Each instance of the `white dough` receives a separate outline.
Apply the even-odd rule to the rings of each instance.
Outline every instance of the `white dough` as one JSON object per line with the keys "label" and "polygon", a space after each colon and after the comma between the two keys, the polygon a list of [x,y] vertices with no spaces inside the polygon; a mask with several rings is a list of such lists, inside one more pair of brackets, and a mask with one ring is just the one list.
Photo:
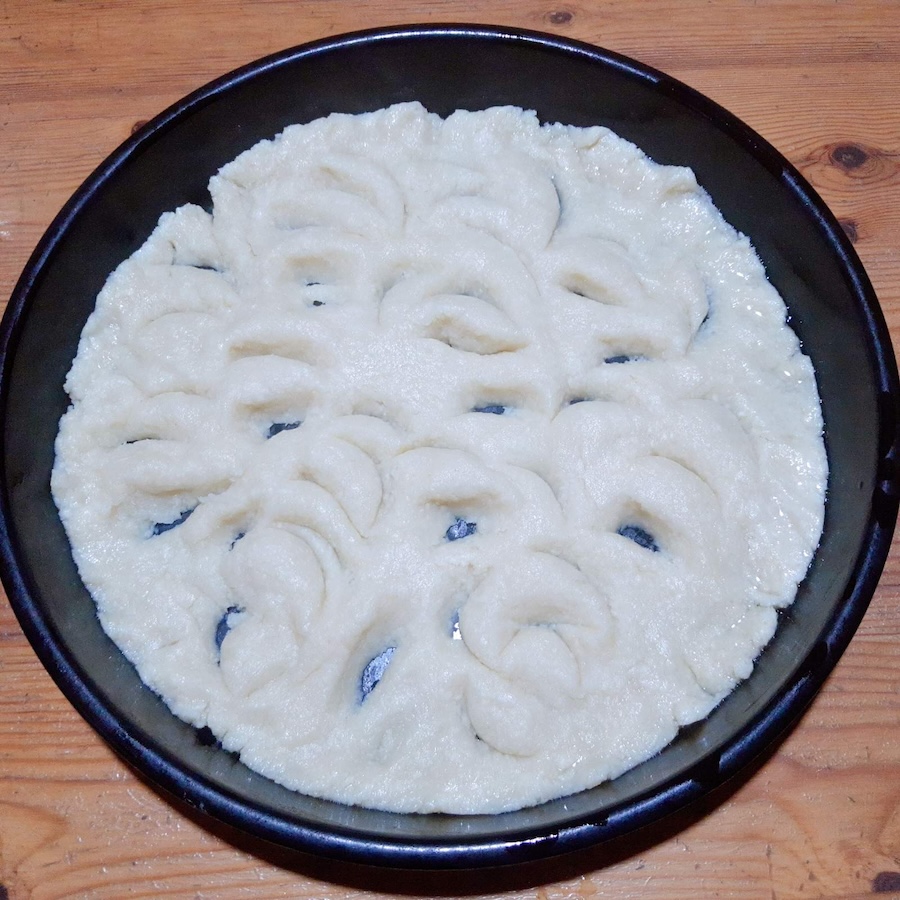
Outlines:
{"label": "white dough", "polygon": [[296,790],[348,803],[397,811],[496,812],[533,804],[608,780],[657,752],[686,724],[706,716],[751,669],[808,566],[822,529],[827,468],[814,374],[748,240],[725,223],[689,169],[659,166],[607,129],[540,125],[534,114],[506,107],[439,118],[413,103],[360,116],[332,115],[258,144],[211,178],[212,214],[192,205],[164,215],[145,245],[111,275],[86,326],[66,386],[73,404],[61,421],[52,487],[79,569],[107,632],[178,717],[209,729],[250,767]]}

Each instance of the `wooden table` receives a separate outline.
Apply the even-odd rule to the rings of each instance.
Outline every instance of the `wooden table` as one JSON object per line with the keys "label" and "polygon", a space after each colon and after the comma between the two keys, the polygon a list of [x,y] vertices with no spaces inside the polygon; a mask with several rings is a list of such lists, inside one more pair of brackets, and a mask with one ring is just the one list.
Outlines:
{"label": "wooden table", "polygon": [[[365,5],[334,0],[273,0],[269,2],[143,0],[121,3],[33,0],[0,0],[0,297],[6,299],[42,231],[81,180],[142,121],[212,78],[265,54],[308,40],[364,27],[413,22],[472,21],[534,28],[599,44],[660,68],[712,97],[760,131],[804,173],[840,218],[869,271],[895,338],[900,334],[900,5],[895,2],[747,2],[584,0],[375,0]],[[385,873],[256,851],[209,831],[162,799],[119,762],[65,701],[36,659],[5,601],[0,612],[0,898],[240,897],[345,898],[418,894],[510,896],[559,900],[610,896],[771,898],[848,897],[900,891],[900,555],[895,548],[869,611],[849,650],[800,725],[764,764],[708,805],[616,853],[590,852],[530,869],[459,877]]]}

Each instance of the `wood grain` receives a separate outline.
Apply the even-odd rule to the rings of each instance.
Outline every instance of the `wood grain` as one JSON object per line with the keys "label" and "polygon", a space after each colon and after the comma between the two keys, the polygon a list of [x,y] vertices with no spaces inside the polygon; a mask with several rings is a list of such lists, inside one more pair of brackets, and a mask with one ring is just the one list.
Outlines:
{"label": "wood grain", "polygon": [[[580,900],[603,897],[700,898],[900,897],[900,557],[895,546],[871,608],[849,650],[802,722],[769,758],[703,807],[609,853],[594,851],[520,871],[451,876],[379,873],[288,855],[247,844],[165,800],[118,761],[65,701],[36,659],[4,601],[0,612],[0,898],[327,898],[331,900],[416,894]],[[900,333],[900,5],[895,2],[823,2],[776,0],[766,2],[485,0],[422,2],[375,0],[363,5],[327,0],[98,3],[0,0],[0,297],[6,298],[39,237],[79,182],[140,123],[209,80],[239,65],[288,46],[358,28],[413,22],[472,21],[545,30],[628,54],[692,85],[740,116],[783,152],[818,189],[850,234],[877,290],[895,341]]]}

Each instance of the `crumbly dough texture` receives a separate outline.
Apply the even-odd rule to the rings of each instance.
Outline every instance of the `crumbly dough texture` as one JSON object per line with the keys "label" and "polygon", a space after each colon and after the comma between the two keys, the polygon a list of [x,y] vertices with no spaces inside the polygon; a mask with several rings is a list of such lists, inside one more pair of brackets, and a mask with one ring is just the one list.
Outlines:
{"label": "crumbly dough texture", "polygon": [[107,632],[176,715],[211,732],[250,767],[294,789],[348,803],[399,811],[496,812],[533,804],[608,780],[657,752],[686,724],[706,716],[750,669],[806,570],[822,530],[826,463],[814,374],[748,240],[725,223],[688,168],[661,167],[607,129],[541,125],[533,114],[509,107],[437,117],[413,103],[360,116],[332,115],[254,146],[211,179],[212,213],[191,204],[163,216],[144,246],[111,275],[86,326],[66,387],[73,403],[61,422],[52,487],[79,569]]}

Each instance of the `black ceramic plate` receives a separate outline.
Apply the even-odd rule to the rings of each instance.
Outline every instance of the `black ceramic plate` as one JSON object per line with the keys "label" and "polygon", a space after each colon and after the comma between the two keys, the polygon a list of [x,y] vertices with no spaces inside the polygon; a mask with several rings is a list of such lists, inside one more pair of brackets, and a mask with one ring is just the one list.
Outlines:
{"label": "black ceramic plate", "polygon": [[[0,535],[3,582],[20,621],[42,662],[77,709],[124,758],[163,790],[248,833],[290,848],[366,862],[409,867],[471,867],[536,859],[622,836],[711,791],[762,751],[800,714],[837,661],[864,613],[884,563],[897,513],[897,372],[884,322],[863,268],[833,216],[788,162],[750,129],[700,94],[655,71],[600,49],[534,33],[468,26],[428,27],[362,33],[315,43],[259,61],[203,88],[147,124],[101,165],[64,208],[38,246],[11,298],[2,326],[2,531]],[[287,126],[336,111],[356,113],[414,99],[440,114],[506,103],[536,110],[541,120],[610,127],[662,163],[690,165],[728,221],[751,237],[818,373],[831,469],[824,536],[806,579],[752,675],[703,722],[690,727],[658,756],[608,784],[531,809],[495,816],[398,815],[357,809],[292,793],[250,771],[167,711],[102,632],[91,600],[78,578],[49,490],[55,432],[68,401],[62,387],[84,323],[109,272],[143,242],[163,212],[188,202],[209,206],[207,180],[223,163]]]}

